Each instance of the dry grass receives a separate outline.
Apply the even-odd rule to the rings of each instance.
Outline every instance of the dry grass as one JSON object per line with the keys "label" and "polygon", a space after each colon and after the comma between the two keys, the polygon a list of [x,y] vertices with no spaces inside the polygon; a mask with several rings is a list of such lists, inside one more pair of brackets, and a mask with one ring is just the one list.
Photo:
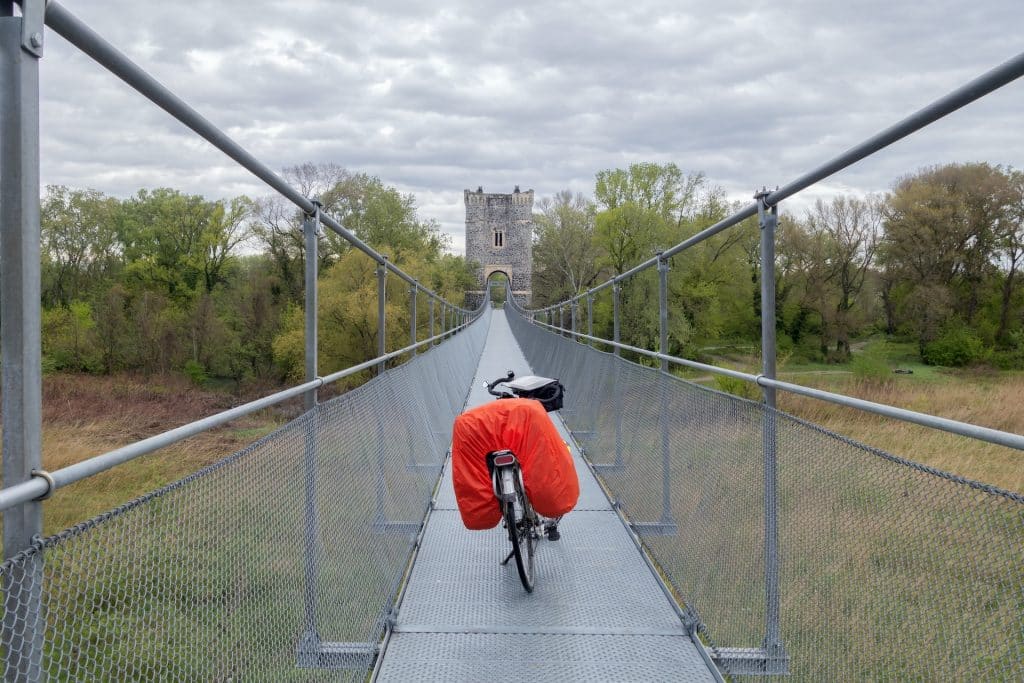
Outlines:
{"label": "dry grass", "polygon": [[[1011,449],[881,417],[868,413],[780,392],[779,405],[784,410],[864,443],[955,474],[1017,492],[1024,492],[1024,453]],[[856,379],[852,377],[800,377],[799,383],[885,404],[1019,434],[1024,432],[1024,376],[1006,374],[960,373],[935,382],[906,382],[896,380],[882,383]]]}
{"label": "dry grass", "polygon": [[[218,412],[254,398],[199,389],[182,377],[172,375],[146,378],[129,376],[99,377],[79,375],[50,375],[43,379],[43,467],[53,471]],[[45,533],[53,533],[187,475],[249,444],[281,424],[297,409],[295,405],[282,410],[260,412],[183,441],[58,491],[44,508]],[[262,388],[253,392],[260,394],[271,393]]]}

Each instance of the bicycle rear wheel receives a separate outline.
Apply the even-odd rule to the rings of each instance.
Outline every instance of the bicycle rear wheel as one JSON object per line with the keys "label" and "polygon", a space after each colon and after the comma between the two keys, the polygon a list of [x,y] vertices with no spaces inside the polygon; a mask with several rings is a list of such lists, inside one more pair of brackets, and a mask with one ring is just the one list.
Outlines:
{"label": "bicycle rear wheel", "polygon": [[534,536],[534,530],[527,511],[522,493],[517,491],[517,500],[513,502],[506,502],[503,506],[503,513],[513,548],[513,554],[519,576],[523,586],[527,592],[532,592],[534,587],[534,553],[536,540]]}

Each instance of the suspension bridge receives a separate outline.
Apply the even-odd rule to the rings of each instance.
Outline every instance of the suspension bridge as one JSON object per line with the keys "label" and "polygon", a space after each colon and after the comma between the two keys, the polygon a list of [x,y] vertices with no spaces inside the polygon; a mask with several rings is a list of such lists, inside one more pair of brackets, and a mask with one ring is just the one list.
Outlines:
{"label": "suspension bridge", "polygon": [[[434,293],[372,249],[55,1],[0,2],[0,182],[4,485],[0,497],[4,517],[3,610],[0,644],[5,680],[585,680],[720,680],[746,675],[801,679],[1019,680],[1024,673],[1024,497],[881,452],[775,409],[775,393],[782,390],[1023,450],[1024,437],[783,382],[775,378],[774,283],[762,277],[762,372],[754,376],[668,355],[665,275],[670,257],[756,215],[760,222],[762,271],[771,273],[779,202],[1023,75],[1021,54],[751,204],[719,223],[609,281],[553,307],[529,311],[508,292],[505,307],[467,309]],[[306,383],[50,473],[41,466],[38,64],[50,33],[65,39],[268,184],[306,216]],[[459,523],[446,456],[453,418],[486,398],[480,384],[510,369],[561,378],[568,391],[565,408],[555,418],[576,459],[581,485],[580,504],[563,520],[561,541],[540,543],[537,591],[526,595],[511,568],[498,565],[507,548],[502,531],[468,532]],[[54,491],[254,411],[302,397],[303,415],[246,448],[200,471],[52,536],[41,535],[45,501]],[[333,230],[377,263],[379,354],[363,364],[322,376],[317,368],[317,253],[319,229]],[[630,347],[619,340],[619,293],[623,283],[649,268],[659,271],[659,350]],[[684,381],[670,371],[679,365],[725,375],[760,386],[764,400],[750,401]],[[409,290],[410,330],[388,330],[385,300],[396,281]],[[594,336],[591,311],[599,296],[610,297],[615,320],[612,340]],[[376,377],[337,398],[320,401],[319,388],[374,368]],[[386,353],[386,337],[408,333],[408,346]]]}

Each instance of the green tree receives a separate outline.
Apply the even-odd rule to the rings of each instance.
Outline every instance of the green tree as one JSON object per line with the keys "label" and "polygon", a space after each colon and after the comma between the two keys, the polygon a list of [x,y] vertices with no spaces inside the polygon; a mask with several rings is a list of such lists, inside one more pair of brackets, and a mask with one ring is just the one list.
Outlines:
{"label": "green tree", "polygon": [[538,203],[534,217],[535,229],[533,247],[533,280],[534,304],[543,306],[576,295],[594,285],[602,272],[599,260],[599,249],[595,239],[595,205],[580,194],[563,189],[552,197],[544,197]]}
{"label": "green tree", "polygon": [[70,189],[64,186],[48,186],[41,202],[41,249],[43,262],[42,271],[42,302],[44,306],[68,306],[74,298],[87,298],[90,292],[105,285],[116,272],[121,262],[121,247],[116,230],[119,202],[97,191]]}
{"label": "green tree", "polygon": [[[360,239],[379,250],[386,245],[389,257],[398,264],[408,253],[438,254],[448,245],[436,222],[419,220],[416,215],[415,198],[410,194],[402,194],[376,177],[361,173],[353,173],[335,164],[306,164],[284,169],[281,176],[306,197],[318,199],[322,204],[322,211],[331,216]],[[275,265],[281,293],[287,301],[298,302],[302,300],[304,276],[304,247],[301,227],[304,216],[290,201],[276,195],[256,202],[254,230],[258,242],[270,256]],[[351,248],[347,240],[326,228],[320,242],[318,270],[325,271]]]}
{"label": "green tree", "polygon": [[627,169],[612,169],[599,171],[596,176],[595,197],[598,204],[606,209],[613,209],[627,205],[632,205],[644,212],[650,212],[662,218],[666,223],[681,225],[692,213],[698,193],[705,184],[704,173],[686,174],[674,163],[660,164],[643,162],[631,164]]}
{"label": "green tree", "polygon": [[57,307],[42,311],[42,329],[44,366],[57,370],[92,372],[98,370],[101,360],[96,334],[96,326],[90,305],[81,301],[73,301],[66,307]]}
{"label": "green tree", "polygon": [[[898,181],[892,193],[887,196],[884,211],[884,237],[879,249],[879,257],[885,271],[887,305],[912,328],[922,349],[949,320],[959,316],[970,327],[978,313],[983,284],[995,274],[1000,230],[1011,196],[1006,175],[998,168],[982,163],[934,166]],[[924,311],[924,318],[916,317]]]}
{"label": "green tree", "polygon": [[227,281],[234,251],[247,239],[246,221],[252,210],[252,203],[242,196],[229,202],[211,202],[198,195],[186,195],[170,188],[160,188],[152,191],[141,190],[124,204],[124,219],[120,227],[127,260],[127,277],[142,288],[161,292],[177,303],[187,305],[200,290],[209,293],[218,285]]}

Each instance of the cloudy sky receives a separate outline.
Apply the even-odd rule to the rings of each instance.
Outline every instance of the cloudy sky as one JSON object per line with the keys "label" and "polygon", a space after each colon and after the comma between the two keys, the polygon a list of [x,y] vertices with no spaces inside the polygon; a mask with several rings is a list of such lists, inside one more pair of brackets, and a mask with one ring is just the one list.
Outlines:
{"label": "cloudy sky", "polygon": [[[438,219],[461,253],[465,187],[508,193],[516,183],[544,197],[564,188],[591,194],[595,172],[639,161],[675,162],[687,171],[701,171],[736,199],[749,199],[755,187],[781,185],[1024,49],[1024,5],[1021,0],[817,1],[750,2],[745,0],[521,2],[264,0],[170,3],[153,0],[60,0],[62,4],[275,170],[304,162],[332,162],[372,174],[416,197],[421,217]],[[42,174],[44,184],[65,184],[125,196],[142,187],[168,186],[214,198],[268,193],[261,183],[51,32],[42,66]],[[885,191],[896,177],[930,164],[980,160],[1024,168],[1024,81],[1018,81],[794,199],[790,208],[842,191]]]}

